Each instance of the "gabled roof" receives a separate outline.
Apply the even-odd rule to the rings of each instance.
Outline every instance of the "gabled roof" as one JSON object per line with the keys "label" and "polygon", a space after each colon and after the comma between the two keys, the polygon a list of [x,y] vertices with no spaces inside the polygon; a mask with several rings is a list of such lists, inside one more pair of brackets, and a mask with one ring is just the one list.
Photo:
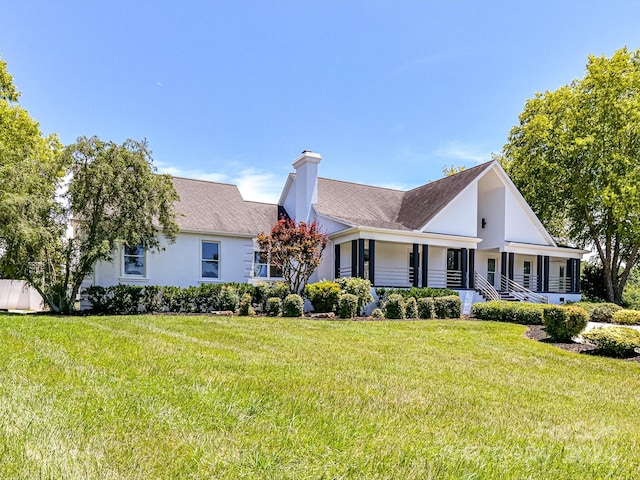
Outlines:
{"label": "gabled roof", "polygon": [[239,190],[235,185],[176,177],[172,177],[172,182],[180,198],[176,204],[177,222],[181,230],[223,233],[227,232],[232,233],[256,235],[261,232],[269,231],[278,219],[278,205],[246,201],[242,197]]}
{"label": "gabled roof", "polygon": [[332,218],[352,226],[370,227],[410,231],[421,229],[426,224],[470,184],[492,165],[491,161],[418,187],[408,191],[403,191],[322,178],[318,178],[318,202],[315,207],[318,214]]}

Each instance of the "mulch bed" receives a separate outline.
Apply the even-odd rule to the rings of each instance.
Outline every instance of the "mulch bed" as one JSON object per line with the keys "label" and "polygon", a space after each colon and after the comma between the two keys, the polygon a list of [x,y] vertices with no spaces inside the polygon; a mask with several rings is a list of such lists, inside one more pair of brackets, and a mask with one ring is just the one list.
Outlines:
{"label": "mulch bed", "polygon": [[[527,325],[528,329],[525,335],[529,339],[549,344],[562,349],[568,351],[590,355],[601,356],[606,356],[595,347],[589,345],[576,342],[555,342],[551,340],[544,329],[544,326],[540,325]],[[635,356],[624,358],[624,360],[639,362],[640,364],[640,355],[635,355]]]}

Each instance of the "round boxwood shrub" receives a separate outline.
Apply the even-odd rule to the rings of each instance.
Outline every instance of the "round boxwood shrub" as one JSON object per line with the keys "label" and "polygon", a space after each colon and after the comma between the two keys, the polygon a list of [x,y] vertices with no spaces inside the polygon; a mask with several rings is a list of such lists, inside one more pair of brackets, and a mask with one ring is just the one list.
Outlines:
{"label": "round boxwood shrub", "polygon": [[635,355],[640,347],[640,331],[631,328],[623,327],[604,327],[602,328],[596,328],[582,334],[583,339],[600,350],[603,354],[617,357],[625,357]]}
{"label": "round boxwood shrub", "polygon": [[339,286],[336,282],[332,282],[324,279],[323,281],[306,285],[303,291],[303,296],[309,300],[313,307],[315,313],[319,313],[334,312],[336,308],[341,291]]}
{"label": "round boxwood shrub", "polygon": [[419,318],[418,317],[418,313],[417,302],[415,297],[409,297],[405,302],[405,317],[411,319]]}
{"label": "round boxwood shrub", "polygon": [[569,341],[574,337],[580,334],[587,324],[589,320],[589,315],[583,308],[572,306],[551,306],[544,310],[543,319],[546,332],[554,341]]}
{"label": "round boxwood shrub", "polygon": [[393,294],[388,297],[384,307],[385,315],[387,319],[401,319],[405,318],[405,308],[404,301],[403,297],[399,294]]}
{"label": "round boxwood shrub", "polygon": [[436,318],[442,319],[451,318],[460,318],[462,306],[461,298],[458,296],[446,296],[442,297],[434,297],[434,309]]}
{"label": "round boxwood shrub", "polygon": [[267,316],[275,317],[279,316],[282,312],[282,299],[279,297],[269,297],[266,302],[266,312]]}
{"label": "round boxwood shrub", "polygon": [[420,298],[417,302],[418,318],[423,319],[431,319],[435,318],[434,302],[433,298],[426,297],[424,298]]}
{"label": "round boxwood shrub", "polygon": [[590,320],[594,322],[608,323],[612,322],[614,313],[623,309],[619,305],[612,303],[601,303],[596,306],[590,315]]}
{"label": "round boxwood shrub", "polygon": [[301,296],[297,294],[290,294],[285,297],[283,304],[283,308],[282,315],[285,317],[302,317],[304,313],[304,302]]}
{"label": "round boxwood shrub", "polygon": [[618,324],[635,325],[640,325],[640,311],[636,310],[622,309],[614,312],[613,317],[612,323]]}
{"label": "round boxwood shrub", "polygon": [[347,293],[355,295],[358,299],[357,313],[361,313],[366,305],[374,300],[371,294],[371,284],[369,280],[356,277],[350,277],[348,278],[341,278],[337,281],[343,294]]}
{"label": "round boxwood shrub", "polygon": [[385,317],[383,312],[380,308],[376,308],[372,311],[371,316],[372,318],[379,319],[384,319]]}
{"label": "round boxwood shrub", "polygon": [[250,316],[255,315],[255,311],[252,306],[252,295],[249,293],[244,293],[240,299],[239,305],[239,309],[238,314],[241,316]]}
{"label": "round boxwood shrub", "polygon": [[239,296],[236,289],[230,286],[223,286],[220,291],[219,298],[219,310],[224,311],[231,311],[235,312],[238,306],[239,300]]}
{"label": "round boxwood shrub", "polygon": [[339,317],[344,319],[353,318],[357,316],[358,310],[358,297],[353,294],[345,293],[347,294],[343,294],[339,297],[338,308]]}

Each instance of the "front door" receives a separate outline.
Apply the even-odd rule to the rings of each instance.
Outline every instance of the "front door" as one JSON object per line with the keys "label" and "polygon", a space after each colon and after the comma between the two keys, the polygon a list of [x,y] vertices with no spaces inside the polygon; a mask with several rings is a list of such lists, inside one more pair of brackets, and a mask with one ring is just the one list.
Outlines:
{"label": "front door", "polygon": [[495,280],[496,266],[497,262],[495,258],[488,258],[487,269],[487,279],[488,283],[495,287]]}

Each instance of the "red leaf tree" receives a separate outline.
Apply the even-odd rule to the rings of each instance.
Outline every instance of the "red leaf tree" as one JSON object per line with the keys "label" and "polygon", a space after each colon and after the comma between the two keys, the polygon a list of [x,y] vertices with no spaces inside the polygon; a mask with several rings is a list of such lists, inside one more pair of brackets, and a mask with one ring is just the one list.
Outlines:
{"label": "red leaf tree", "polygon": [[309,224],[302,222],[297,223],[291,219],[283,218],[276,223],[269,234],[263,233],[258,235],[257,242],[263,252],[268,252],[272,263],[282,270],[282,276],[289,285],[291,292],[299,293],[306,284],[311,275],[320,264],[323,252],[328,242],[326,234],[321,232],[315,220]]}

